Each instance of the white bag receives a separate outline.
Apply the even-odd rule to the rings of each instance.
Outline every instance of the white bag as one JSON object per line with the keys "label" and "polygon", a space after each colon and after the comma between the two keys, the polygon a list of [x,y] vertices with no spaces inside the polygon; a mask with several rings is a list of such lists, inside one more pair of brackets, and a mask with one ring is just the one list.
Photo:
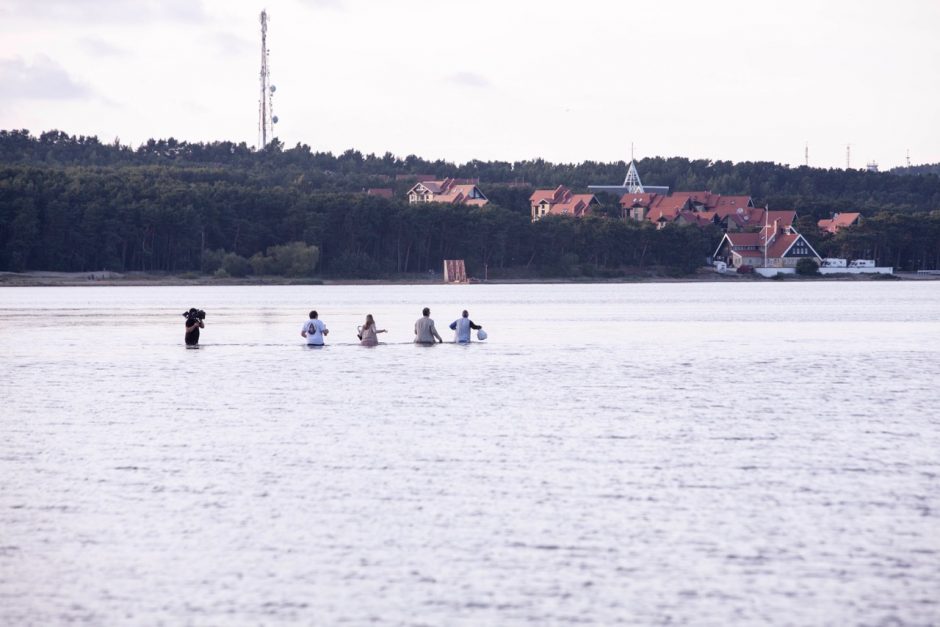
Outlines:
{"label": "white bag", "polygon": [[488,336],[487,337],[487,333],[482,329],[477,330],[477,336],[478,340],[486,340]]}

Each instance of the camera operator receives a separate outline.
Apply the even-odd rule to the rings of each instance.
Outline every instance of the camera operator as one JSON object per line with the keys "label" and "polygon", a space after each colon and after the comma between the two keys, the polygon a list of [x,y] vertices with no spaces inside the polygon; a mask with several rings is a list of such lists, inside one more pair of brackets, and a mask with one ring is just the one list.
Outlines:
{"label": "camera operator", "polygon": [[204,324],[205,312],[192,307],[189,311],[182,314],[185,318],[186,331],[184,339],[187,346],[194,346],[198,345],[200,334],[200,329],[204,328]]}

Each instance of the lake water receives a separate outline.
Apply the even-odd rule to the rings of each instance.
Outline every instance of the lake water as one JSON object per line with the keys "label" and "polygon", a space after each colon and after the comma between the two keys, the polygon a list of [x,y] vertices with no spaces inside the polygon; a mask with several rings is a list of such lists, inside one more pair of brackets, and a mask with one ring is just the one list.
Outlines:
{"label": "lake water", "polygon": [[[940,282],[749,283],[743,284],[0,288],[0,624],[348,624],[429,625],[608,624],[939,624],[940,616]],[[412,323],[428,305],[442,334],[465,306],[490,335],[483,344],[412,346]],[[306,349],[298,332],[312,307],[332,331],[324,349]],[[208,312],[199,350],[184,348],[182,312],[194,305]],[[388,331],[377,348],[358,347],[354,330],[368,312]]]}

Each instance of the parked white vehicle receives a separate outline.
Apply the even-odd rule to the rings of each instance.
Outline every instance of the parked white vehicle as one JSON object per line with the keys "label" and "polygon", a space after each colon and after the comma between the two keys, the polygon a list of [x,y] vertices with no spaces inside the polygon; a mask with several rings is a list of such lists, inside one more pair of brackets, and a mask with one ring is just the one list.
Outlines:
{"label": "parked white vehicle", "polygon": [[[893,268],[889,266],[881,267],[876,266],[874,260],[866,259],[859,259],[853,260],[847,264],[844,259],[823,259],[818,271],[822,274],[830,274],[834,275],[845,274],[882,274],[889,275],[893,274]],[[835,264],[825,262],[834,262],[839,262]]]}
{"label": "parked white vehicle", "polygon": [[823,258],[821,261],[820,267],[841,268],[847,267],[847,260],[840,258]]}

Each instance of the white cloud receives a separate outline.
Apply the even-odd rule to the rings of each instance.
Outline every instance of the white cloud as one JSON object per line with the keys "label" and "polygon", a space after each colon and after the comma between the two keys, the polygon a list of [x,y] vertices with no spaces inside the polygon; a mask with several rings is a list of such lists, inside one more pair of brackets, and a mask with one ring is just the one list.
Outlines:
{"label": "white cloud", "polygon": [[0,84],[4,84],[3,99],[8,101],[13,100],[46,99],[55,100],[83,98],[92,94],[88,87],[72,78],[64,68],[48,57],[39,55],[30,63],[19,57],[8,59],[0,59]]}
{"label": "white cloud", "polygon": [[346,10],[346,5],[344,0],[299,0],[302,5],[310,6],[316,8],[321,8],[337,10]]}
{"label": "white cloud", "polygon": [[85,37],[78,41],[83,50],[97,57],[119,57],[127,55],[128,51],[121,47],[115,45],[103,39],[92,37]]}
{"label": "white cloud", "polygon": [[226,56],[240,55],[252,52],[257,48],[260,49],[260,45],[253,41],[245,37],[228,32],[221,31],[216,33],[212,37],[212,41],[221,53]]}
{"label": "white cloud", "polygon": [[47,24],[54,22],[90,21],[111,23],[122,22],[150,22],[156,20],[195,22],[203,22],[208,18],[202,0],[138,0],[134,2],[123,0],[6,0],[0,10],[0,16],[9,19],[35,19]]}

